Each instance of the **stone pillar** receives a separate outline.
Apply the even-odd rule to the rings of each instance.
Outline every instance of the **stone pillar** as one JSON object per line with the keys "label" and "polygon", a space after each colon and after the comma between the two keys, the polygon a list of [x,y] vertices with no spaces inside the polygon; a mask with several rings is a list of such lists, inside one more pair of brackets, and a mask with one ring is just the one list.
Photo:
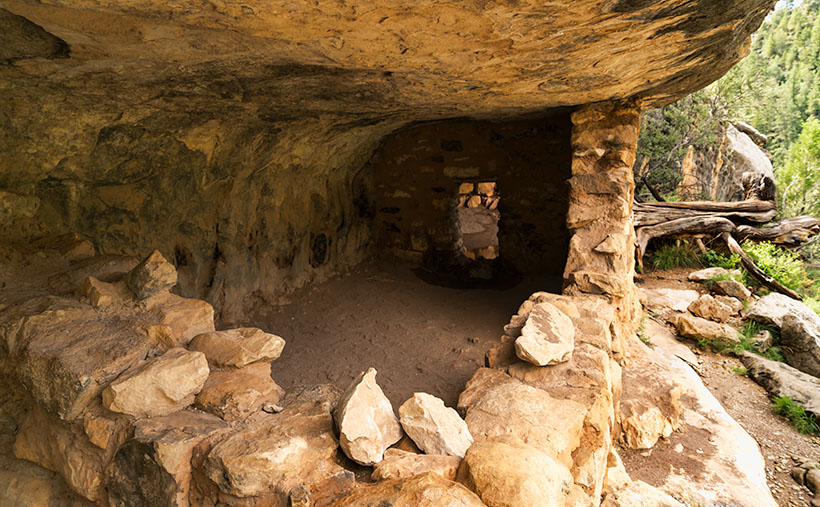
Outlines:
{"label": "stone pillar", "polygon": [[632,170],[640,125],[640,111],[635,103],[607,102],[582,106],[572,114],[572,172],[567,223],[571,236],[564,276],[564,293],[570,295],[594,294],[607,296],[616,311],[616,318],[612,329],[613,339],[612,352],[617,359],[624,351],[624,338],[634,333],[640,314],[640,307],[633,281],[634,267],[634,233],[632,213],[634,183]]}

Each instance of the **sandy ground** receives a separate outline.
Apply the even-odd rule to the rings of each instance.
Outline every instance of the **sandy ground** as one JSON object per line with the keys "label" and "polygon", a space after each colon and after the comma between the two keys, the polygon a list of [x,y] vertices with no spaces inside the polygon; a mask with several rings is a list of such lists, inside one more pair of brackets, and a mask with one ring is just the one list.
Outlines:
{"label": "sandy ground", "polygon": [[[786,419],[772,412],[771,405],[767,392],[752,380],[737,373],[734,369],[742,367],[742,363],[735,357],[698,349],[694,342],[685,341],[698,357],[698,373],[707,387],[721,403],[729,414],[758,442],[765,460],[767,480],[775,498],[781,506],[807,506],[812,498],[809,490],[797,484],[789,475],[793,467],[805,458],[820,461],[820,438],[799,434]],[[673,434],[670,438],[659,442],[651,451],[622,451],[625,464],[633,477],[659,486],[658,472],[640,467],[641,458],[649,453],[674,455],[673,449],[681,435]],[[663,272],[650,273],[635,280],[641,285],[654,288],[663,287],[704,290],[699,285],[685,280],[691,269],[680,269]]]}
{"label": "sandy ground", "polygon": [[291,303],[249,316],[248,323],[284,337],[287,344],[281,357],[272,364],[272,376],[284,389],[299,384],[332,383],[344,389],[359,372],[373,366],[378,372],[377,381],[396,408],[415,392],[424,391],[442,398],[448,406],[454,406],[466,383],[478,367],[483,366],[485,352],[503,333],[503,327],[530,293],[556,285],[532,280],[504,284],[500,287],[467,288],[442,286],[428,273],[417,273],[407,267],[381,263],[362,266],[347,274],[290,295]]}

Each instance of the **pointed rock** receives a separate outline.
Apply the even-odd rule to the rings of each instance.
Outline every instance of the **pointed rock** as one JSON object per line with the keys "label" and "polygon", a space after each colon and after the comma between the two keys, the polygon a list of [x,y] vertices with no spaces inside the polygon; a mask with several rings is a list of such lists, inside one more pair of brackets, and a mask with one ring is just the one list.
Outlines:
{"label": "pointed rock", "polygon": [[129,273],[126,279],[127,285],[139,299],[144,299],[157,293],[162,291],[171,289],[177,282],[177,272],[174,266],[165,259],[159,251],[156,250]]}
{"label": "pointed rock", "polygon": [[571,319],[560,310],[551,304],[544,302],[536,305],[530,313],[519,337],[515,341],[516,355],[523,360],[539,366],[544,366],[567,361],[571,356],[574,346],[575,330]]}
{"label": "pointed rock", "polygon": [[168,351],[163,355],[141,363],[125,372],[102,392],[103,405],[111,411],[129,414],[139,418],[166,415],[180,410],[192,404],[196,395],[202,388],[209,375],[209,369],[204,354],[197,352],[191,352],[181,348],[176,348]]}
{"label": "pointed rock", "polygon": [[203,352],[211,364],[220,367],[230,367],[239,368],[258,361],[272,361],[279,357],[285,345],[285,340],[276,335],[264,332],[257,328],[239,328],[223,331],[215,331],[197,335],[189,344],[188,349]]}
{"label": "pointed rock", "polygon": [[414,393],[414,395],[401,406],[399,410],[401,425],[417,446],[427,454],[448,455],[462,457],[473,442],[473,438],[465,422],[454,409],[445,406],[441,399],[426,393]]}
{"label": "pointed rock", "polygon": [[335,418],[340,434],[340,445],[345,454],[353,460],[362,465],[371,465],[382,461],[385,450],[402,438],[402,431],[391,404],[375,381],[376,369],[370,368],[351,383],[342,396],[335,413]]}

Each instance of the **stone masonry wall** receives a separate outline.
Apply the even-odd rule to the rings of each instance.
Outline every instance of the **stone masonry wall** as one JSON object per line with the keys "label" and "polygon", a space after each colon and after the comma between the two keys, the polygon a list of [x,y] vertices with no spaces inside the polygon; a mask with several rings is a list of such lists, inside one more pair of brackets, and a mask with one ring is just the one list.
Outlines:
{"label": "stone masonry wall", "polygon": [[634,162],[640,123],[640,111],[636,104],[609,102],[585,106],[572,113],[572,173],[567,226],[572,234],[564,277],[564,293],[572,295],[587,294],[599,294],[607,296],[616,310],[617,317],[613,330],[613,351],[616,357],[624,352],[624,340],[634,331],[640,308],[633,282],[634,266],[634,229],[632,223],[632,204],[634,189],[632,166]]}
{"label": "stone masonry wall", "polygon": [[380,250],[401,258],[419,261],[435,253],[453,252],[457,239],[454,214],[458,201],[459,185],[466,182],[496,181],[500,195],[499,247],[501,257],[522,272],[561,276],[560,267],[565,263],[569,235],[564,225],[568,199],[567,179],[570,175],[571,154],[569,148],[570,123],[568,115],[560,115],[545,119],[499,123],[467,121],[451,121],[420,125],[395,133],[387,138],[371,162],[374,170],[376,210],[374,230]]}

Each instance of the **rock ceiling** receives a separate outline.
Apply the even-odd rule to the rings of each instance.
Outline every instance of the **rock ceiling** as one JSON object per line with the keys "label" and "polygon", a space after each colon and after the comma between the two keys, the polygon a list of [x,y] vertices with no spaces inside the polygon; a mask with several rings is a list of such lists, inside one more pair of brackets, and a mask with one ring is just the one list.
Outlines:
{"label": "rock ceiling", "polygon": [[3,0],[0,4],[0,63],[0,87],[37,86],[46,92],[86,97],[96,108],[108,103],[124,106],[151,103],[171,108],[215,110],[215,103],[230,104],[276,120],[334,112],[374,119],[399,116],[413,120],[457,116],[501,117],[616,98],[641,97],[647,106],[662,104],[699,88],[718,78],[745,54],[747,40],[773,6],[774,0],[701,0],[685,2],[669,0],[596,0],[548,2],[537,0],[472,0],[463,2],[423,0],[409,4],[388,0],[322,0],[307,2],[260,1],[56,0],[33,1]]}

